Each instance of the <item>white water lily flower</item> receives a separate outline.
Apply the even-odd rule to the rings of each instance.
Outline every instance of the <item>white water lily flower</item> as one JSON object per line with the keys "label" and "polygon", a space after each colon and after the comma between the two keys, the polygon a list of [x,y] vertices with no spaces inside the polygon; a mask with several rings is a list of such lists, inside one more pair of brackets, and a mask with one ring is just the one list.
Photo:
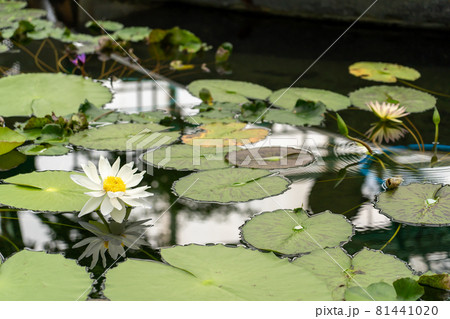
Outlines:
{"label": "white water lily flower", "polygon": [[370,102],[366,104],[372,111],[373,113],[383,121],[390,121],[399,123],[403,123],[399,118],[409,115],[410,113],[407,112],[405,106],[400,107],[400,104],[396,104],[383,102],[381,104],[377,101],[373,102]]}
{"label": "white water lily flower", "polygon": [[81,164],[86,176],[80,175],[71,175],[71,179],[76,183],[91,190],[92,191],[84,193],[91,197],[86,203],[80,212],[79,217],[92,212],[100,208],[100,212],[105,216],[109,214],[116,222],[121,223],[126,215],[126,206],[137,207],[150,207],[147,197],[154,195],[145,191],[151,187],[145,186],[135,188],[141,181],[145,172],[136,174],[137,168],[133,169],[133,162],[126,164],[120,168],[120,158],[111,166],[107,159],[102,156],[99,160],[98,171],[95,165],[90,161],[87,165]]}

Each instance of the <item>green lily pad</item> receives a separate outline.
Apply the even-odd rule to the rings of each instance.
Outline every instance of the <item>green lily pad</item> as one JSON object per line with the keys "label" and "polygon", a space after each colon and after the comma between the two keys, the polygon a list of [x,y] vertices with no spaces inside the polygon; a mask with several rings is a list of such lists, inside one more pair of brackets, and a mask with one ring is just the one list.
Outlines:
{"label": "green lily pad", "polygon": [[84,194],[87,189],[78,185],[71,180],[70,175],[79,174],[75,172],[61,171],[43,171],[17,175],[3,180],[4,184],[0,184],[0,203],[4,205],[20,209],[27,209],[37,211],[62,212],[79,212],[90,197]]}
{"label": "green lily pad", "polygon": [[0,43],[0,53],[3,53],[9,51],[9,47],[7,45],[3,44]]}
{"label": "green lily pad", "polygon": [[17,167],[26,161],[26,156],[23,154],[17,151],[11,151],[3,155],[0,155],[0,171],[7,171],[16,167]]}
{"label": "green lily pad", "polygon": [[300,149],[294,148],[273,146],[275,147],[271,147],[249,148],[236,151],[230,151],[226,156],[226,160],[235,166],[251,168],[272,169],[283,169],[302,166],[305,166],[313,162],[315,158],[310,152]]}
{"label": "green lily pad", "polygon": [[428,286],[439,289],[450,291],[450,278],[449,274],[445,273],[441,274],[436,274],[429,272],[426,273],[420,276],[419,281],[420,284]]}
{"label": "green lily pad", "polygon": [[199,80],[191,82],[188,86],[188,90],[194,95],[198,97],[200,96],[200,91],[204,88],[209,90],[214,101],[219,102],[245,103],[249,101],[248,98],[265,100],[272,92],[272,91],[262,86],[247,82],[227,80]]}
{"label": "green lily pad", "polygon": [[246,125],[245,123],[212,123],[210,124],[206,124],[199,127],[202,131],[197,133],[185,135],[182,136],[182,141],[186,144],[207,147],[212,147],[241,146],[250,143],[254,143],[259,141],[265,139],[269,132],[267,129],[261,128],[255,128],[245,129]]}
{"label": "green lily pad", "polygon": [[146,27],[126,27],[115,32],[112,36],[116,39],[120,39],[125,41],[138,42],[143,40],[149,37],[151,30],[150,28]]}
{"label": "green lily pad", "polygon": [[404,223],[417,226],[429,225],[432,226],[446,226],[450,225],[450,186],[439,184],[426,184],[414,183],[405,186],[401,185],[398,188],[381,193],[377,197],[374,207],[379,209],[381,213],[400,223]]}
{"label": "green lily pad", "polygon": [[76,133],[70,137],[69,142],[74,145],[81,146],[88,149],[105,150],[113,151],[116,150],[121,151],[144,150],[170,144],[177,140],[179,136],[179,132],[171,132],[165,131],[170,128],[157,124],[143,124],[127,123],[125,124],[114,124],[102,126],[94,129],[86,130]]}
{"label": "green lily pad", "polygon": [[389,63],[375,62],[359,62],[352,64],[349,68],[349,72],[353,75],[361,78],[367,80],[389,83],[393,83],[397,81],[397,79],[401,79],[413,81],[418,79],[420,77],[420,73],[414,69],[404,66],[396,64]]}
{"label": "green lily pad", "polygon": [[251,246],[259,249],[271,251],[287,255],[301,254],[328,247],[336,247],[348,241],[353,234],[353,228],[350,222],[342,215],[333,214],[329,211],[324,212],[310,216],[303,209],[291,210],[284,210],[282,209],[271,212],[265,212],[254,216],[241,227],[241,237],[243,241]]}
{"label": "green lily pad", "polygon": [[10,257],[0,265],[0,300],[5,301],[63,301],[86,300],[92,281],[89,275],[83,267],[78,266],[74,260],[65,259],[61,254],[49,254],[42,252],[23,250]]}
{"label": "green lily pad", "polygon": [[350,301],[374,301],[372,300],[381,301],[416,301],[424,294],[424,290],[413,278],[402,278],[393,282],[392,285],[385,282],[372,283],[367,287],[363,289],[362,287],[352,287],[347,289],[345,293],[345,300]]}
{"label": "green lily pad", "polygon": [[26,155],[31,156],[58,156],[65,155],[69,153],[69,149],[66,147],[62,145],[54,144],[49,144],[46,143],[42,144],[34,144],[23,146],[19,148],[18,147],[18,151]]}
{"label": "green lily pad", "polygon": [[5,154],[9,152],[18,146],[22,145],[26,140],[26,138],[22,135],[6,127],[0,127],[0,155]]}
{"label": "green lily pad", "polygon": [[171,146],[163,147],[144,154],[142,158],[144,162],[159,168],[181,170],[188,170],[192,171],[197,170],[209,170],[229,167],[230,165],[224,158],[226,153],[236,148],[209,148],[201,147],[195,148],[189,145],[175,145]]}
{"label": "green lily pad", "polygon": [[324,283],[309,272],[291,265],[287,259],[280,260],[272,254],[266,254],[239,247],[234,248],[221,245],[205,246],[190,245],[186,246],[161,249],[161,255],[168,264],[157,262],[137,260],[128,260],[107,272],[104,295],[113,301],[124,300],[263,300],[330,300],[330,294]]}
{"label": "green lily pad", "polygon": [[172,187],[178,196],[200,201],[222,203],[245,202],[251,200],[259,199],[280,194],[288,189],[290,182],[282,176],[273,176],[271,172],[266,170],[256,170],[245,168],[226,168],[221,169],[197,172],[184,177],[175,182]]}
{"label": "green lily pad", "polygon": [[344,109],[350,106],[350,102],[349,98],[345,96],[331,91],[318,89],[306,88],[292,88],[288,89],[286,88],[275,91],[269,98],[269,101],[275,105],[283,108],[288,110],[292,110],[295,108],[296,104],[299,99],[307,101],[319,102],[323,103],[328,110],[337,111]]}
{"label": "green lily pad", "polygon": [[346,254],[343,249],[339,248],[325,248],[327,249],[314,251],[309,254],[296,259],[293,263],[309,270],[314,274],[325,281],[332,292],[333,300],[343,300],[346,288],[355,286],[366,287],[373,283],[381,281],[391,284],[398,279],[412,276],[412,272],[404,262],[391,255],[384,254],[380,251],[370,250],[366,248],[357,253],[352,257]]}
{"label": "green lily pad", "polygon": [[102,20],[98,20],[96,21],[88,21],[85,25],[86,28],[96,30],[101,30],[101,28],[105,29],[107,31],[114,32],[120,30],[124,28],[124,24],[114,21]]}
{"label": "green lily pad", "polygon": [[38,117],[42,117],[53,112],[58,116],[61,116],[77,112],[79,105],[87,99],[96,106],[100,107],[110,101],[112,96],[108,88],[104,87],[100,84],[84,78],[80,76],[60,74],[42,73],[31,73],[5,77],[0,79],[0,95],[2,98],[2,102],[0,106],[0,114],[3,116],[29,116],[34,115]]}
{"label": "green lily pad", "polygon": [[270,109],[264,116],[264,121],[268,122],[286,124],[297,126],[314,125],[319,125],[323,122],[324,118],[324,114],[326,110],[325,107],[320,107],[317,111],[313,112],[297,113],[293,113],[292,111],[284,110]]}
{"label": "green lily pad", "polygon": [[379,102],[399,103],[401,106],[405,106],[408,112],[421,112],[433,108],[436,103],[436,98],[429,94],[424,92],[409,88],[394,86],[380,86],[373,86],[360,89],[350,93],[350,100],[353,105],[364,110],[371,111],[366,105],[366,103],[378,101]]}
{"label": "green lily pad", "polygon": [[240,110],[240,106],[235,103],[225,103],[217,102],[212,105],[202,104],[194,108],[201,109],[199,113],[195,115],[185,117],[184,120],[190,123],[195,124],[225,123],[236,122],[235,116]]}

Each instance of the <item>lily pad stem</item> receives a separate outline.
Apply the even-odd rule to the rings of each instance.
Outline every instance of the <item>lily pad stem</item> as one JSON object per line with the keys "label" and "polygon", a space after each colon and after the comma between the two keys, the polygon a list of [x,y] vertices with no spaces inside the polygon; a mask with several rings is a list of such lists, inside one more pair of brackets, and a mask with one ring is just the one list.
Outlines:
{"label": "lily pad stem", "polygon": [[351,140],[364,146],[371,155],[373,154],[373,152],[371,148],[368,144],[361,140],[357,138],[352,137],[348,135],[346,137]]}
{"label": "lily pad stem", "polygon": [[395,238],[399,231],[401,227],[401,224],[399,224],[399,225],[393,236],[380,248],[380,251],[384,249],[387,245],[391,243],[394,238]]}

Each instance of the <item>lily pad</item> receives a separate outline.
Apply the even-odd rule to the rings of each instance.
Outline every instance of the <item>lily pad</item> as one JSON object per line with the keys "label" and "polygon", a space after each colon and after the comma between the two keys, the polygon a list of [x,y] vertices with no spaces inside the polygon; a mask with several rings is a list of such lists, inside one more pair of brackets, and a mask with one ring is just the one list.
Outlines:
{"label": "lily pad", "polygon": [[419,281],[420,284],[428,286],[439,289],[450,291],[450,278],[449,274],[445,273],[441,274],[436,274],[429,272],[426,273],[420,276]]}
{"label": "lily pad", "polygon": [[4,205],[20,209],[27,209],[37,211],[62,212],[73,212],[80,211],[90,197],[84,194],[86,192],[86,188],[77,185],[71,180],[70,175],[79,174],[75,172],[61,171],[43,171],[17,175],[3,180],[4,184],[0,184],[0,203]]}
{"label": "lily pad", "polygon": [[63,145],[51,144],[43,143],[45,144],[34,144],[23,146],[19,148],[18,147],[18,151],[26,155],[33,156],[33,155],[40,156],[60,156],[69,153],[69,149]]}
{"label": "lily pad", "polygon": [[193,173],[176,181],[172,187],[178,196],[200,201],[222,203],[245,202],[251,200],[259,199],[280,194],[288,189],[290,182],[282,176],[273,176],[271,172],[266,170],[256,170],[245,168],[226,168],[222,169],[204,171]]}
{"label": "lily pad", "polygon": [[105,150],[113,151],[116,150],[121,151],[144,150],[170,144],[177,140],[179,136],[179,132],[168,132],[169,127],[156,124],[141,124],[128,123],[124,124],[114,124],[102,126],[98,128],[82,131],[77,133],[70,137],[69,142],[74,145],[81,146],[88,149]]}
{"label": "lily pad", "polygon": [[17,151],[11,151],[6,154],[2,155],[0,155],[0,172],[3,171],[7,171],[16,167],[17,167],[22,164],[26,161],[26,156],[23,154]]}
{"label": "lily pad", "polygon": [[0,265],[0,300],[5,301],[63,301],[86,300],[92,281],[89,275],[83,267],[78,266],[74,260],[65,259],[61,254],[48,254],[45,252],[23,250],[10,257]]}
{"label": "lily pad", "polygon": [[151,30],[150,28],[146,27],[126,27],[115,32],[112,36],[116,39],[126,40],[124,41],[138,42],[143,40],[149,37]]}
{"label": "lily pad", "polygon": [[360,89],[350,93],[350,97],[351,103],[355,106],[367,111],[371,110],[366,105],[366,103],[378,101],[379,103],[385,102],[399,104],[406,107],[407,112],[421,112],[433,108],[436,103],[436,98],[429,94],[414,89],[396,86],[385,86],[373,86]]}
{"label": "lily pad", "polygon": [[338,246],[347,241],[353,234],[353,228],[350,222],[342,215],[333,214],[329,211],[324,212],[310,216],[303,209],[291,210],[286,210],[282,209],[271,212],[265,212],[254,216],[241,227],[241,237],[244,242],[255,248],[280,253],[286,255],[292,255],[310,252],[314,250]]}
{"label": "lily pad", "polygon": [[291,111],[284,110],[270,109],[264,116],[264,121],[275,123],[286,124],[297,126],[314,125],[319,125],[323,122],[324,118],[323,114],[324,114],[326,110],[324,106],[323,108],[319,109],[315,112],[299,113],[294,113]]}
{"label": "lily pad", "polygon": [[446,226],[450,225],[450,186],[439,184],[427,184],[413,183],[405,186],[401,185],[398,188],[381,193],[377,197],[375,208],[379,208],[381,213],[400,223],[404,223],[416,226],[430,225],[431,226]]}
{"label": "lily pad", "polygon": [[346,290],[345,295],[345,300],[350,301],[370,301],[374,300],[379,301],[417,301],[424,293],[424,288],[419,285],[413,278],[402,278],[393,282],[392,285],[385,282],[372,283],[367,287],[363,289],[362,287],[352,287]]}
{"label": "lily pad", "polygon": [[325,281],[332,292],[333,300],[344,300],[345,290],[349,287],[366,287],[373,283],[381,281],[391,284],[398,279],[412,276],[412,272],[405,263],[394,256],[385,254],[380,251],[370,250],[366,248],[360,251],[351,257],[342,248],[325,248],[327,249],[314,251],[309,254],[296,259],[293,263],[309,270],[314,274]]}
{"label": "lily pad", "polygon": [[209,90],[214,101],[219,102],[245,103],[249,101],[248,98],[253,99],[258,99],[265,100],[272,92],[272,91],[262,86],[255,84],[241,81],[223,80],[199,80],[191,82],[188,86],[188,90],[195,96],[200,97],[200,91],[204,88]]}
{"label": "lily pad", "polygon": [[240,110],[240,106],[235,103],[223,103],[219,102],[212,105],[201,104],[201,105],[194,107],[201,110],[198,114],[191,116],[186,116],[184,120],[190,123],[195,124],[223,123],[236,122],[235,116]]}
{"label": "lily pad", "polygon": [[250,148],[229,152],[226,156],[226,160],[232,164],[241,167],[268,169],[283,169],[302,166],[305,166],[313,162],[315,158],[314,158],[313,154],[305,150],[296,148],[275,146],[271,147]]}
{"label": "lily pad", "polygon": [[37,73],[36,74],[31,73],[5,77],[0,79],[0,95],[2,98],[2,102],[0,106],[0,116],[29,116],[34,115],[38,117],[42,117],[53,112],[58,116],[61,116],[77,112],[79,105],[87,99],[96,106],[100,107],[110,101],[112,96],[108,88],[104,87],[100,84],[84,78],[80,76],[60,74]]}
{"label": "lily pad", "polygon": [[404,66],[396,64],[379,62],[359,62],[352,64],[349,68],[349,73],[357,77],[361,77],[362,79],[380,82],[393,83],[397,81],[397,79],[401,79],[413,81],[418,79],[420,77],[420,73],[414,69]]}
{"label": "lily pad", "polygon": [[350,106],[350,102],[349,98],[345,96],[331,91],[318,89],[306,88],[286,88],[275,91],[269,98],[269,101],[275,105],[283,108],[288,110],[292,110],[295,108],[296,104],[299,99],[307,101],[319,102],[323,103],[328,110],[337,111],[344,109]]}
{"label": "lily pad", "polygon": [[0,53],[3,53],[9,51],[9,47],[7,45],[3,44],[0,43]]}
{"label": "lily pad", "polygon": [[210,148],[200,147],[196,148],[189,145],[175,145],[171,146],[163,147],[144,154],[142,158],[144,162],[159,168],[181,170],[188,170],[192,171],[197,170],[208,170],[229,167],[230,165],[224,158],[226,153],[236,148]]}
{"label": "lily pad", "polygon": [[22,135],[6,127],[0,127],[0,155],[5,154],[9,152],[18,146],[22,145],[26,140],[26,138]]}
{"label": "lily pad", "polygon": [[267,129],[261,128],[257,128],[245,129],[246,123],[229,123],[225,124],[219,123],[212,123],[198,127],[204,131],[196,133],[182,136],[183,143],[196,146],[209,147],[214,147],[239,146],[260,141],[261,140],[265,139],[269,132]]}
{"label": "lily pad", "polygon": [[330,294],[324,283],[309,272],[291,265],[287,259],[280,260],[272,254],[266,254],[239,247],[234,248],[221,245],[205,246],[189,245],[189,246],[161,249],[161,255],[168,264],[158,262],[137,260],[128,260],[107,272],[104,295],[113,301],[124,300],[263,300],[330,300]]}
{"label": "lily pad", "polygon": [[88,21],[85,25],[86,28],[98,31],[102,30],[101,29],[101,28],[105,29],[107,31],[114,32],[120,30],[124,28],[124,25],[120,23],[115,21],[102,20],[98,20],[96,21]]}

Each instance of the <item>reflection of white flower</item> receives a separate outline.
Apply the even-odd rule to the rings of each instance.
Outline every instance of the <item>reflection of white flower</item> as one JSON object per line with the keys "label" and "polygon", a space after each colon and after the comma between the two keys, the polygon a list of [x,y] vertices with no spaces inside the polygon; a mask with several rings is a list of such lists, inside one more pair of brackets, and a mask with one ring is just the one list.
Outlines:
{"label": "reflection of white flower", "polygon": [[84,252],[80,256],[77,260],[92,256],[92,261],[90,268],[95,267],[101,255],[103,267],[106,267],[106,251],[108,251],[110,256],[115,260],[120,256],[124,256],[125,252],[124,246],[130,249],[139,249],[142,245],[150,246],[144,239],[140,238],[145,231],[149,226],[143,224],[151,219],[134,222],[130,222],[120,223],[112,222],[108,224],[110,231],[108,229],[104,224],[92,221],[88,223],[81,221],[79,222],[81,226],[96,235],[96,237],[89,237],[82,240],[73,246],[73,248],[77,248],[88,245]]}
{"label": "reflection of white flower", "polygon": [[374,102],[367,103],[367,105],[373,112],[373,113],[383,121],[391,121],[400,123],[403,122],[397,118],[403,117],[409,115],[406,111],[406,107],[400,107],[400,104],[396,104],[388,103],[384,102],[380,104],[378,101]]}
{"label": "reflection of white flower", "polygon": [[396,141],[404,136],[408,131],[395,122],[385,122],[381,121],[376,123],[373,123],[371,127],[366,133],[369,139],[378,143],[383,143],[383,139],[387,143]]}
{"label": "reflection of white flower", "polygon": [[100,157],[98,170],[100,175],[98,175],[96,166],[91,162],[82,166],[86,176],[78,175],[71,175],[71,179],[76,183],[91,190],[91,192],[84,193],[92,197],[86,203],[78,216],[82,216],[96,210],[100,207],[100,212],[105,216],[109,214],[117,222],[122,222],[126,214],[126,206],[131,206],[150,207],[149,203],[146,197],[154,195],[145,191],[151,187],[145,186],[132,189],[140,183],[143,178],[144,171],[135,175],[137,168],[133,170],[133,162],[126,164],[119,169],[120,165],[120,158],[117,158],[112,167],[106,158]]}

